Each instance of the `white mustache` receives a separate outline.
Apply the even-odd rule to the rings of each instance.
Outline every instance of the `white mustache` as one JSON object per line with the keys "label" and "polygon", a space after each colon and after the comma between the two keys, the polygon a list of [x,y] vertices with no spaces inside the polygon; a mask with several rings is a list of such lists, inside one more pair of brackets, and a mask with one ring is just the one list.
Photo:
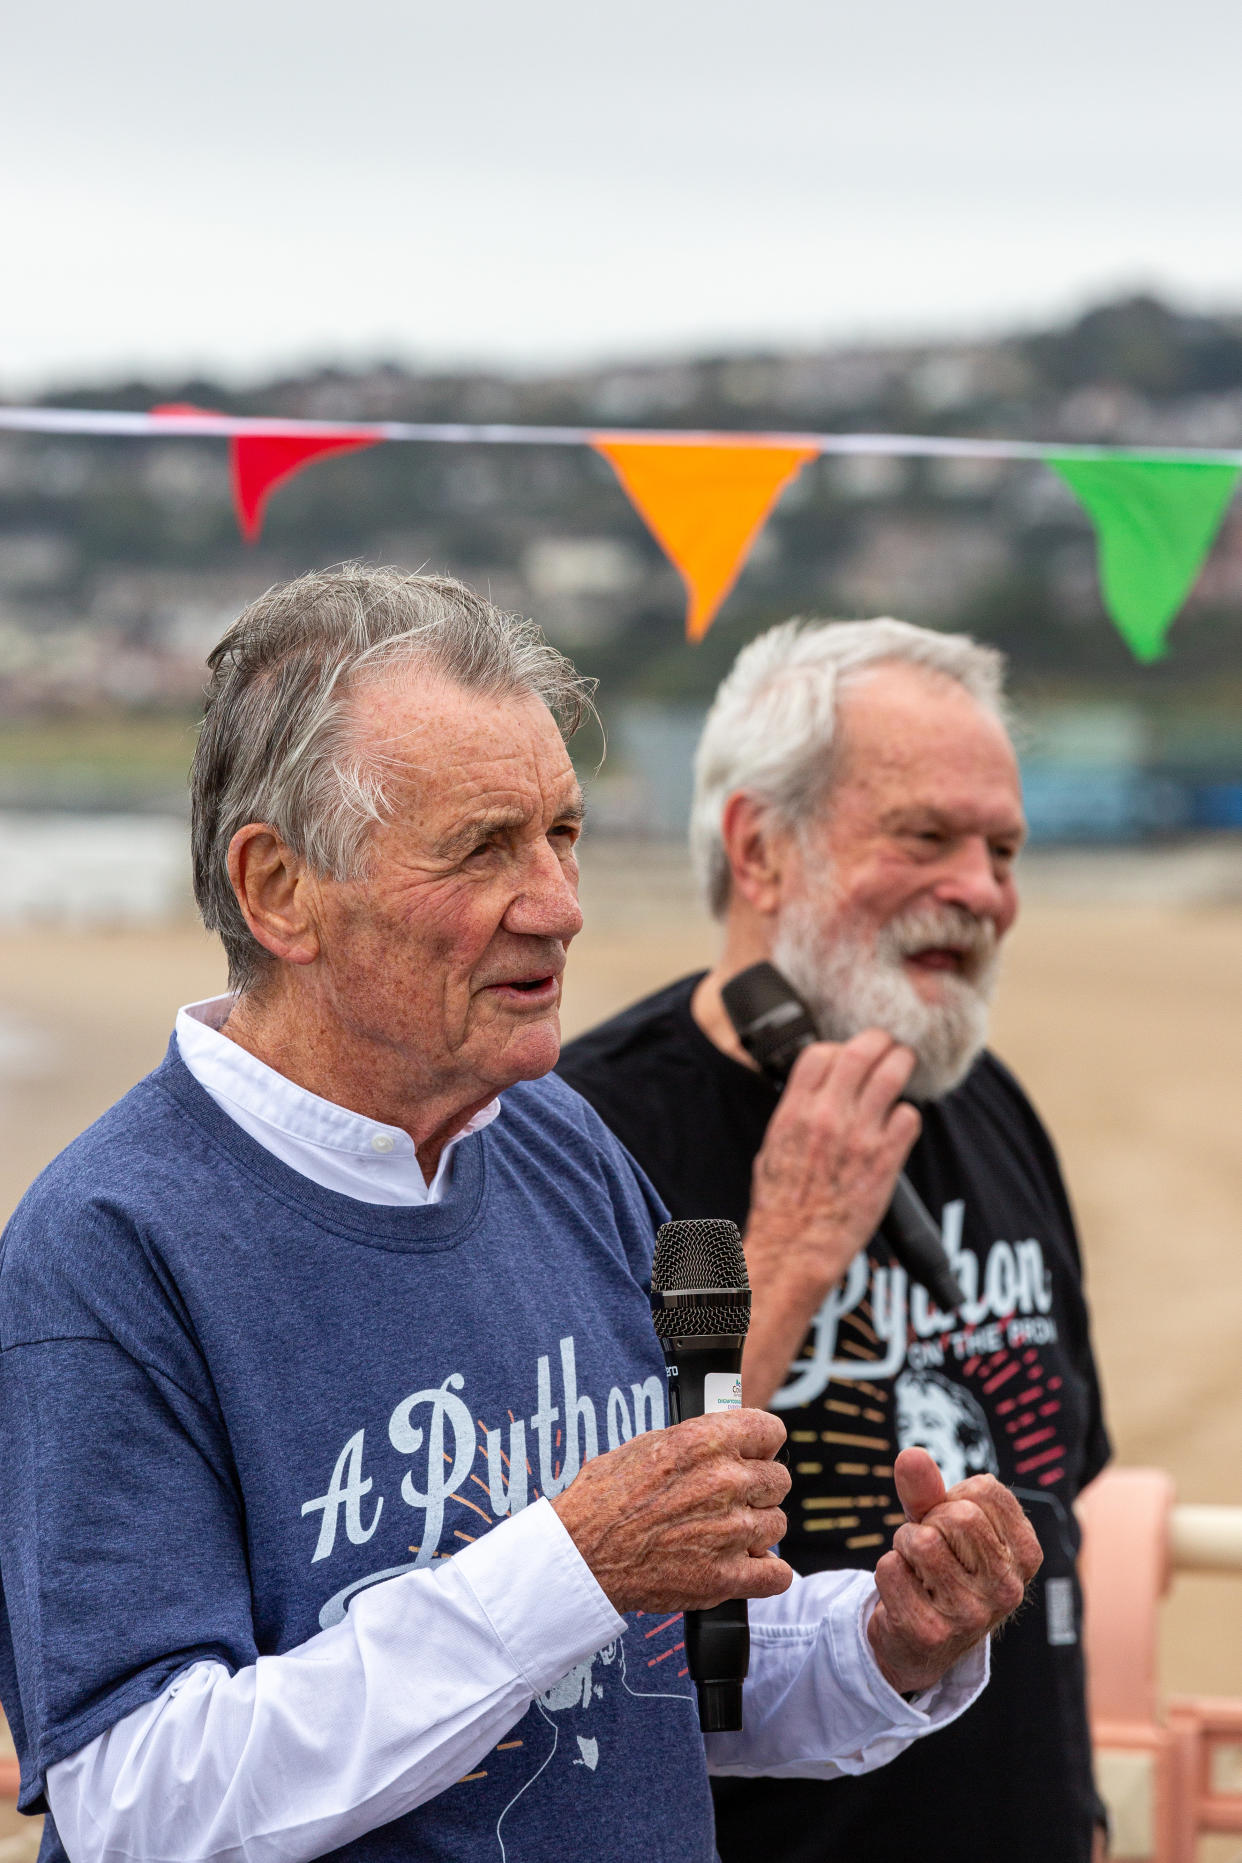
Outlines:
{"label": "white mustache", "polygon": [[883,928],[876,940],[876,955],[884,961],[897,962],[921,950],[940,948],[956,951],[967,960],[968,969],[973,973],[984,969],[995,957],[999,939],[994,921],[978,917],[965,908],[947,905],[922,905],[898,915]]}

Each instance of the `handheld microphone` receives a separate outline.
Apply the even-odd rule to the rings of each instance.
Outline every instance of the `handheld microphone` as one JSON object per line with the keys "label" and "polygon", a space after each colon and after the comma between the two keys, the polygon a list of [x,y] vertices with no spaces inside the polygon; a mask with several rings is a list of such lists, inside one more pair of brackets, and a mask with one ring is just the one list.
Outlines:
{"label": "handheld microphone", "polygon": [[[739,1231],[730,1220],[705,1219],[668,1222],[658,1231],[652,1271],[653,1320],[667,1363],[670,1420],[675,1423],[715,1411],[741,1408],[741,1358],[749,1324],[751,1295]],[[697,1691],[700,1728],[705,1732],[739,1731],[743,1725],[743,1683],[750,1663],[747,1601],[739,1598],[707,1610],[685,1612],[686,1661]]]}
{"label": "handheld microphone", "polygon": [[[809,1010],[782,974],[771,964],[763,961],[740,972],[722,987],[722,1001],[743,1047],[771,1082],[782,1089],[801,1050],[820,1039]],[[879,1227],[897,1259],[912,1280],[925,1287],[943,1312],[952,1313],[966,1299],[946,1254],[937,1225],[904,1174],[898,1175],[889,1208]]]}

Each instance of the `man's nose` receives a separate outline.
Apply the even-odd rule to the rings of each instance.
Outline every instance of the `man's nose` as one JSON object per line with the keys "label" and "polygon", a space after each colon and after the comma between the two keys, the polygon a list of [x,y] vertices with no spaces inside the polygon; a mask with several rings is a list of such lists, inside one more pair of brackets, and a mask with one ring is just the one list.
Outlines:
{"label": "man's nose", "polygon": [[524,872],[521,887],[511,901],[502,922],[511,933],[555,938],[568,942],[582,929],[583,917],[578,899],[576,862],[566,861],[546,842],[531,858]]}
{"label": "man's nose", "polygon": [[1007,886],[1008,872],[1000,869],[986,840],[982,837],[970,837],[956,847],[934,889],[937,899],[943,903],[961,906],[977,917],[1004,921],[1009,915]]}

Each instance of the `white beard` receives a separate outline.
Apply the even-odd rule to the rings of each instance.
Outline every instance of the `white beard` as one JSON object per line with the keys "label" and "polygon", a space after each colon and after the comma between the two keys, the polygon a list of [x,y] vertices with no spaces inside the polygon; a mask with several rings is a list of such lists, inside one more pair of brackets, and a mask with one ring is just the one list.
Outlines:
{"label": "white beard", "polygon": [[[869,1028],[880,1028],[916,1054],[916,1066],[905,1092],[912,1101],[934,1101],[961,1083],[986,1043],[989,1006],[999,970],[998,939],[994,924],[956,906],[920,905],[893,917],[869,944],[856,928],[834,916],[840,909],[830,886],[787,905],[772,948],[772,960],[807,1004],[823,1040],[845,1041]],[[915,951],[944,946],[963,952],[963,973],[937,972],[941,1002],[925,1002],[904,967],[903,959]]]}

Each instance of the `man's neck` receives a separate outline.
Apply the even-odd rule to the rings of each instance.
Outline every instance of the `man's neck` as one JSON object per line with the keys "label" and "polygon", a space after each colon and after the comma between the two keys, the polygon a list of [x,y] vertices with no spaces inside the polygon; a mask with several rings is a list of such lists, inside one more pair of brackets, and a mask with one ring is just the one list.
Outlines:
{"label": "man's neck", "polygon": [[409,1133],[425,1180],[430,1184],[445,1146],[496,1096],[485,1089],[463,1106],[460,1089],[436,1091],[434,1084],[412,1081],[393,1049],[360,1041],[343,1042],[339,1025],[330,1018],[316,1016],[314,1002],[292,1001],[286,993],[258,993],[239,996],[219,1032],[297,1086],[347,1110]]}
{"label": "man's neck", "polygon": [[742,927],[731,921],[727,923],[724,948],[717,962],[702,978],[692,994],[690,1009],[693,1019],[709,1040],[722,1052],[753,1070],[756,1064],[741,1045],[723,1001],[722,987],[735,976],[752,965],[770,959],[770,953],[766,939],[756,927]]}

